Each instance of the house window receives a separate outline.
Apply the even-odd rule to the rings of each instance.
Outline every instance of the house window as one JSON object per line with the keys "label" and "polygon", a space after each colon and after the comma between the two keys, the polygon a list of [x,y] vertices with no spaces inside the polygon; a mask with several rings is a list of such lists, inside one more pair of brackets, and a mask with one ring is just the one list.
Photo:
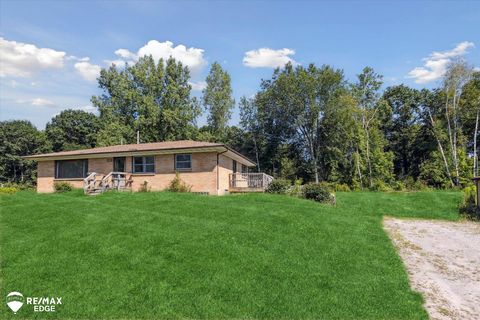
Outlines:
{"label": "house window", "polygon": [[233,168],[232,169],[233,173],[236,173],[237,171],[237,163],[234,159],[233,161]]}
{"label": "house window", "polygon": [[133,159],[133,173],[154,173],[155,171],[155,157],[153,156],[134,156]]}
{"label": "house window", "polygon": [[88,160],[84,159],[82,160],[62,160],[56,161],[55,172],[55,178],[59,179],[78,178],[84,178],[87,176],[88,168]]}
{"label": "house window", "polygon": [[247,166],[242,164],[242,173],[248,173],[248,167]]}
{"label": "house window", "polygon": [[175,170],[191,170],[192,168],[192,163],[191,154],[176,154],[175,157]]}

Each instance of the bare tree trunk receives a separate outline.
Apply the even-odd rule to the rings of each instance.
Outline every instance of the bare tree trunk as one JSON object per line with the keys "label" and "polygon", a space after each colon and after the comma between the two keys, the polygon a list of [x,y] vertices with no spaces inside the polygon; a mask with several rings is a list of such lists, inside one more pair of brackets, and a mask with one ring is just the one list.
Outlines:
{"label": "bare tree trunk", "polygon": [[453,105],[453,126],[454,124],[453,131],[453,155],[456,177],[456,184],[458,187],[459,183],[459,179],[460,177],[459,170],[459,165],[457,147],[458,125],[457,106],[459,97],[459,95],[457,99],[456,91],[454,94]]}
{"label": "bare tree trunk", "polygon": [[[448,102],[449,102],[448,94],[448,90],[447,89],[446,96],[447,94],[445,105],[445,114],[447,121],[447,128],[450,146],[450,150],[456,174],[455,183],[456,186],[458,183],[458,168],[456,158],[456,151],[455,144],[454,140],[451,126],[451,122],[449,112]],[[454,99],[455,101],[455,97],[454,95]],[[438,140],[436,136],[437,142]]]}
{"label": "bare tree trunk", "polygon": [[473,171],[473,175],[474,177],[478,176],[478,163],[477,144],[477,139],[479,123],[480,113],[480,105],[478,110],[477,110],[475,126],[473,141],[473,148],[474,158]]}
{"label": "bare tree trunk", "polygon": [[259,157],[259,153],[256,141],[255,135],[253,135],[253,139],[255,152],[256,157],[257,167],[258,172],[260,172],[261,171],[260,166]]}
{"label": "bare tree trunk", "polygon": [[315,182],[318,183],[319,183],[319,179],[318,166],[316,156],[315,156],[313,143],[310,143],[310,147],[312,158],[312,163],[314,167],[315,178]]}
{"label": "bare tree trunk", "polygon": [[369,141],[369,133],[368,128],[365,128],[366,138],[366,152],[367,162],[369,173],[369,186],[372,187],[373,185],[372,174],[372,170],[370,157],[370,153],[369,146],[370,148]]}
{"label": "bare tree trunk", "polygon": [[435,138],[437,142],[444,164],[447,175],[450,181],[452,187],[454,187],[455,186],[453,182],[451,174],[449,168],[447,160],[445,156],[444,150],[440,140],[439,139],[435,131],[434,119],[433,118],[431,114],[430,109],[428,109],[428,112],[432,127],[432,131]]}
{"label": "bare tree trunk", "polygon": [[360,167],[360,161],[359,163],[360,157],[360,155],[358,149],[357,149],[356,153],[357,155],[356,164],[358,175],[359,175],[360,183],[361,190],[363,190],[363,181],[362,181],[363,179]]}

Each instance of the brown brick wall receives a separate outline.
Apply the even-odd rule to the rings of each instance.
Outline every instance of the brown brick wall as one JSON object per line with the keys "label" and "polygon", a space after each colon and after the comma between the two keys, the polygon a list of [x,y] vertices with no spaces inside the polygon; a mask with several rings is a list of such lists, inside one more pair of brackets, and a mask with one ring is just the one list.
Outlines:
{"label": "brown brick wall", "polygon": [[[220,192],[217,192],[217,153],[192,153],[192,170],[188,171],[180,171],[180,176],[183,181],[192,186],[191,192],[207,192],[210,194],[223,194],[225,189],[228,189],[228,174],[223,173],[220,177]],[[155,174],[131,174],[133,182],[132,187],[133,191],[137,191],[145,181],[152,191],[160,191],[166,189],[175,176],[174,159],[173,154],[155,156]],[[53,192],[53,183],[56,181],[66,181],[78,188],[83,188],[83,183],[82,179],[54,179],[55,174],[54,161],[38,161],[38,169],[37,192]],[[99,173],[99,179],[113,170],[113,158],[99,158],[97,159],[89,159],[89,172],[95,172]],[[223,166],[230,166],[230,173],[232,160],[224,156],[219,155]],[[132,157],[126,157],[126,171],[132,173]]]}
{"label": "brown brick wall", "polygon": [[229,175],[234,172],[233,171],[233,161],[232,159],[221,154],[219,156],[219,164],[218,168],[219,174],[219,192],[217,192],[221,195],[227,193],[229,188]]}
{"label": "brown brick wall", "polygon": [[55,161],[39,161],[37,169],[37,192],[42,193],[48,193],[54,191],[54,182],[58,182],[63,181],[67,182],[71,184],[76,188],[83,188],[83,179],[55,179]]}
{"label": "brown brick wall", "polygon": [[105,175],[113,171],[113,158],[100,158],[96,159],[95,158],[91,159],[88,159],[88,171],[91,172],[96,172]]}
{"label": "brown brick wall", "polygon": [[[216,153],[192,153],[192,170],[188,171],[179,171],[180,177],[183,181],[192,187],[191,192],[207,192],[210,194],[217,194],[216,183]],[[152,191],[158,191],[165,190],[169,184],[175,177],[174,158],[173,154],[167,155],[155,155],[155,174],[132,174],[133,184],[132,182],[132,190],[137,191],[145,181]],[[128,162],[127,170],[131,173],[131,156]]]}

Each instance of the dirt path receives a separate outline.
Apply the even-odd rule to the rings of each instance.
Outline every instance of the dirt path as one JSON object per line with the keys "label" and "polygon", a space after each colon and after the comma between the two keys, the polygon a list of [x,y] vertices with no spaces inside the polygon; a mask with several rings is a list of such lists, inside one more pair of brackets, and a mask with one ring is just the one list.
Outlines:
{"label": "dirt path", "polygon": [[422,294],[425,300],[425,307],[429,314],[431,319],[480,319],[480,224],[471,222],[454,222],[423,220],[405,220],[389,218],[384,218],[384,226],[399,251],[408,271],[412,288]]}

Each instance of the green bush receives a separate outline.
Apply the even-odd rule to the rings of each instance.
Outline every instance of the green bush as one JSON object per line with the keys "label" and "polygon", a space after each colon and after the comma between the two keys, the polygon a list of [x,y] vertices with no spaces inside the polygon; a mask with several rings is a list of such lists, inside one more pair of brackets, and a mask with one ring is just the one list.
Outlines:
{"label": "green bush", "polygon": [[372,191],[378,191],[385,192],[392,191],[392,188],[384,182],[380,180],[374,180],[373,182],[373,186],[369,189]]}
{"label": "green bush", "polygon": [[28,183],[19,183],[11,182],[8,182],[0,184],[0,187],[7,187],[14,188],[21,191],[34,189],[34,186]]}
{"label": "green bush", "polygon": [[171,181],[169,185],[168,190],[172,192],[190,192],[191,190],[191,186],[187,185],[183,180],[182,181],[178,172],[176,172],[176,174],[175,178]]}
{"label": "green bush", "polygon": [[54,185],[54,189],[56,193],[60,193],[72,191],[73,190],[73,186],[70,183],[66,182],[55,182]]}
{"label": "green bush", "polygon": [[278,194],[286,194],[289,190],[291,186],[291,182],[289,180],[281,179],[274,179],[267,188],[266,191],[267,193]]}
{"label": "green bush", "polygon": [[403,181],[399,180],[392,181],[390,185],[393,190],[398,191],[405,191],[407,189],[405,183]]}
{"label": "green bush", "polygon": [[475,186],[470,186],[463,189],[463,200],[459,208],[460,214],[464,215],[466,218],[474,220],[480,220],[480,210],[477,204],[477,191]]}
{"label": "green bush", "polygon": [[313,184],[308,184],[304,186],[303,191],[303,195],[305,199],[308,199],[323,203],[329,203],[334,204],[335,202],[335,195],[331,192],[331,188],[327,185],[324,183],[311,183]]}
{"label": "green bush", "polygon": [[138,191],[139,192],[150,192],[151,188],[148,185],[148,181],[144,181],[140,187]]}
{"label": "green bush", "polygon": [[19,191],[19,189],[15,187],[0,187],[0,194],[13,194]]}
{"label": "green bush", "polygon": [[335,183],[335,191],[340,192],[348,192],[352,190],[350,188],[349,185],[341,183],[337,183],[336,185]]}
{"label": "green bush", "polygon": [[300,197],[302,196],[303,190],[303,180],[301,179],[297,179],[294,181],[294,185],[290,187],[287,191],[287,194],[291,196]]}
{"label": "green bush", "polygon": [[405,188],[410,191],[417,191],[428,190],[429,188],[426,182],[419,179],[415,180],[413,177],[409,176],[404,180]]}

